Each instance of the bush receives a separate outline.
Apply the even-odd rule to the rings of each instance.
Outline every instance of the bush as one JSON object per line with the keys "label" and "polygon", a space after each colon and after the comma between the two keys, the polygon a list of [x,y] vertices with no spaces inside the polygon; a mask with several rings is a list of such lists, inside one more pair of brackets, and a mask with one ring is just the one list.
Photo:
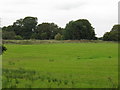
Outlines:
{"label": "bush", "polygon": [[6,47],[2,45],[1,47],[0,45],[0,54],[1,54],[8,49]]}
{"label": "bush", "polygon": [[15,40],[23,40],[23,39],[20,35],[16,35],[18,36],[15,36]]}
{"label": "bush", "polygon": [[55,35],[55,40],[62,40],[62,35],[59,33]]}

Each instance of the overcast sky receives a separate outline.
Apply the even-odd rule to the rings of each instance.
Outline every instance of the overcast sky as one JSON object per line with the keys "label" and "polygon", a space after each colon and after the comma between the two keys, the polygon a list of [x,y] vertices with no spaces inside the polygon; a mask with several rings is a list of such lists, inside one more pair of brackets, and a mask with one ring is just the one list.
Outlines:
{"label": "overcast sky", "polygon": [[92,25],[95,29],[95,31],[98,37],[102,36],[105,32],[110,31],[113,25],[118,23],[118,1],[120,0],[0,0],[0,11],[1,25],[4,26],[12,25],[17,19],[23,18],[27,16],[31,16],[39,18],[38,19],[38,23],[47,22],[53,22],[59,26],[64,28],[66,24],[67,23],[72,20],[83,19],[88,19]]}

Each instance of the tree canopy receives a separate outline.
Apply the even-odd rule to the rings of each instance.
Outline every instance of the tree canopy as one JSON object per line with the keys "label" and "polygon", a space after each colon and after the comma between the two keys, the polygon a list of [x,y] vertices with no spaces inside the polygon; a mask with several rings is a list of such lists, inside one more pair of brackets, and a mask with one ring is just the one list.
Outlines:
{"label": "tree canopy", "polygon": [[65,39],[79,40],[82,39],[89,39],[87,40],[95,39],[95,34],[94,29],[91,25],[89,21],[85,19],[80,19],[76,21],[71,21],[66,25],[65,30],[65,34],[64,32],[65,36],[64,34]]}
{"label": "tree canopy", "polygon": [[15,22],[14,21],[13,27],[16,34],[21,36],[25,39],[30,39],[32,34],[35,30],[36,26],[38,22],[37,23],[37,18],[35,17],[25,17],[24,19],[20,19]]}
{"label": "tree canopy", "polygon": [[120,41],[120,36],[119,38],[120,32],[120,24],[116,24],[118,25],[114,25],[110,32],[106,32],[103,36],[103,40],[106,41]]}
{"label": "tree canopy", "polygon": [[46,39],[54,39],[54,37],[57,33],[61,33],[61,28],[59,28],[56,24],[52,23],[41,23],[43,24],[39,24],[36,29],[35,33],[37,33],[37,38],[39,39],[43,39],[41,40]]}

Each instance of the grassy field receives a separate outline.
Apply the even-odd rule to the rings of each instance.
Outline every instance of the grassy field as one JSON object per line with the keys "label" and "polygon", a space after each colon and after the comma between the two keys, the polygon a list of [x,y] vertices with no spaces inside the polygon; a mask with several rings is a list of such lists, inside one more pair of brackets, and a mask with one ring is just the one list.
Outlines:
{"label": "grassy field", "polygon": [[43,44],[26,45],[12,44],[5,44],[5,45],[8,49],[3,55],[3,88],[110,88],[117,87],[118,83],[118,47],[117,43],[108,43],[104,42],[106,43],[63,43]]}

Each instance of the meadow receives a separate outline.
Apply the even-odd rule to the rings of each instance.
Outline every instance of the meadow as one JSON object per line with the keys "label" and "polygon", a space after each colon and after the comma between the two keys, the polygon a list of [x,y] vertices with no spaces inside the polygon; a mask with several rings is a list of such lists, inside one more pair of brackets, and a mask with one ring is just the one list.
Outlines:
{"label": "meadow", "polygon": [[4,53],[2,57],[3,73],[3,80],[2,87],[5,88],[114,88],[118,86],[118,44],[113,42],[100,42],[96,43],[92,42],[93,43],[90,42],[86,43],[53,43],[33,44],[26,45],[20,44],[5,44],[8,50]]}

